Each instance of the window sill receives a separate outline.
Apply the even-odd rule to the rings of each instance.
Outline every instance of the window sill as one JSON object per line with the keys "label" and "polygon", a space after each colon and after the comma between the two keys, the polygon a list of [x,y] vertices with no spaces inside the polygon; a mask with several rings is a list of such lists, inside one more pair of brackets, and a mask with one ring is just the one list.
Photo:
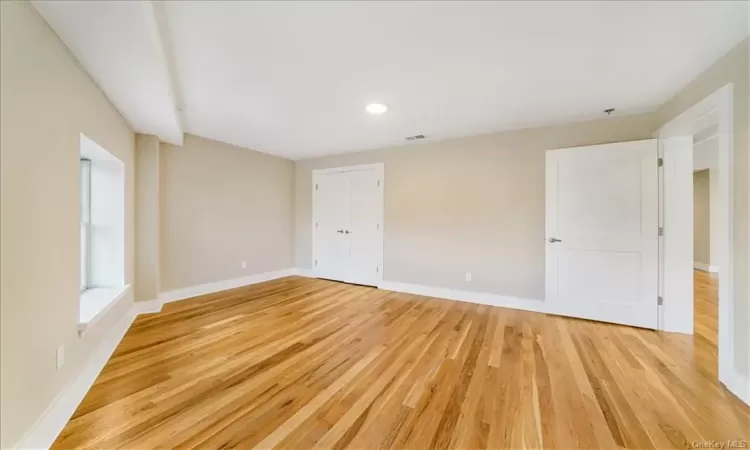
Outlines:
{"label": "window sill", "polygon": [[100,319],[104,316],[109,309],[114,304],[128,292],[130,285],[121,286],[106,288],[94,288],[83,291],[80,295],[80,304],[78,329],[79,335],[82,335],[87,329],[91,327]]}

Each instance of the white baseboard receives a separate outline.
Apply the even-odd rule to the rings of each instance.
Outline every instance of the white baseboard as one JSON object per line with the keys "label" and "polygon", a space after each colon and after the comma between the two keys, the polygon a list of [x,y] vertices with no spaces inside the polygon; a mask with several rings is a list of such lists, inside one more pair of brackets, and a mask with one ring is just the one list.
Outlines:
{"label": "white baseboard", "polygon": [[730,375],[724,384],[726,388],[746,404],[750,406],[750,379],[740,374],[736,369],[733,368],[728,371]]}
{"label": "white baseboard", "polygon": [[481,304],[537,312],[545,312],[545,306],[543,301],[493,294],[433,287],[422,285],[396,282],[384,281],[377,287],[380,289],[413,294]]}
{"label": "white baseboard", "polygon": [[163,303],[167,303],[221,291],[259,283],[288,276],[294,275],[295,269],[283,269],[274,271],[251,275],[228,280],[219,281],[161,293],[158,299]]}
{"label": "white baseboard", "polygon": [[311,270],[291,268],[251,275],[243,277],[198,285],[186,288],[164,292],[159,295],[159,298],[146,301],[137,301],[134,305],[137,314],[154,313],[160,312],[163,304],[235,288],[259,283],[289,276],[296,275],[312,277]]}
{"label": "white baseboard", "polygon": [[157,313],[161,311],[163,304],[160,299],[154,299],[146,301],[140,301],[134,302],[134,311],[136,315],[140,314]]}
{"label": "white baseboard", "polygon": [[298,274],[298,269],[291,268],[251,275],[243,277],[204,284],[181,289],[164,292],[160,294],[158,299],[135,302],[135,309],[137,314],[152,313],[156,313],[160,312],[164,304],[194,297],[259,283]]}
{"label": "white baseboard", "polygon": [[301,276],[309,278],[315,278],[312,269],[299,268],[296,268],[292,269],[293,275]]}
{"label": "white baseboard", "polygon": [[699,262],[694,262],[694,268],[698,270],[705,271],[705,272],[718,273],[719,271],[719,267],[717,266],[710,265]]}
{"label": "white baseboard", "polygon": [[[423,285],[388,281],[383,281],[377,287],[380,289],[426,296],[473,303],[510,308],[515,309],[536,312],[546,312],[544,302],[540,300],[534,300],[494,294],[452,289],[442,288]],[[315,277],[311,269],[305,269],[297,268],[292,270],[295,275],[311,278]]]}
{"label": "white baseboard", "polygon": [[[540,300],[534,300],[494,294],[452,289],[442,288],[423,285],[388,281],[383,281],[377,287],[380,289],[446,299],[486,305],[503,307],[534,312],[546,312],[544,302]],[[295,275],[314,278],[313,270],[297,268],[292,270]]]}
{"label": "white baseboard", "polygon": [[122,319],[114,326],[110,332],[89,357],[79,371],[71,381],[58,395],[39,419],[14,448],[49,448],[66,425],[129,328],[135,317],[134,309],[130,309]]}

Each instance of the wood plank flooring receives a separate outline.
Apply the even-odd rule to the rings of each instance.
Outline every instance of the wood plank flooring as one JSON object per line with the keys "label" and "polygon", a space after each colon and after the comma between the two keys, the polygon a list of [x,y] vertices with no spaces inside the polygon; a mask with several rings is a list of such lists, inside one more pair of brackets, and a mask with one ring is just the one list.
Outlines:
{"label": "wood plank flooring", "polygon": [[[707,347],[716,349],[718,345],[718,275],[698,270],[694,270],[694,332],[696,339],[700,339],[704,340]],[[710,359],[706,361],[706,365],[712,365],[718,370],[717,352],[713,352],[708,355]]]}
{"label": "wood plank flooring", "polygon": [[240,448],[339,449],[406,448],[464,449],[487,448],[689,448],[693,440],[749,439],[750,409],[716,382],[715,370],[704,363],[714,350],[706,339],[405,294],[300,277],[291,277],[166,305],[161,313],[138,317],[56,442],[53,448]]}

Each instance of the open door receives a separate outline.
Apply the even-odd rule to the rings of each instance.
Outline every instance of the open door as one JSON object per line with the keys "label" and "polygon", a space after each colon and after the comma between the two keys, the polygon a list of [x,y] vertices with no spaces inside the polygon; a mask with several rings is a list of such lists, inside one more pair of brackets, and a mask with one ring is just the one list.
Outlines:
{"label": "open door", "polygon": [[554,150],[546,152],[546,302],[549,313],[655,329],[657,325],[658,281],[658,156],[657,139]]}

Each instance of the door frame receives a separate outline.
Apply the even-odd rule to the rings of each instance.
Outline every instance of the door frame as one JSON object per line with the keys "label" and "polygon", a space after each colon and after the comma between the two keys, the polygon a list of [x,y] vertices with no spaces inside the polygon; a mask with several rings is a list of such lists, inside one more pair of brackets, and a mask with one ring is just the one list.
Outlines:
{"label": "door frame", "polygon": [[[732,319],[734,306],[734,253],[733,249],[734,235],[733,180],[734,129],[733,104],[733,85],[729,83],[706,97],[661,127],[654,135],[661,139],[682,136],[693,136],[694,132],[698,131],[706,118],[714,114],[718,115],[718,166],[719,207],[721,224],[724,232],[718,244],[720,248],[719,268],[718,373],[719,381],[738,394],[738,375],[734,368],[734,324]],[[660,330],[683,332],[693,329],[693,323],[680,323],[687,319],[683,316],[678,317],[670,316],[670,309],[660,306],[659,311]],[[664,226],[664,204],[679,203],[678,193],[676,188],[670,196],[666,191],[660,204],[660,226]],[[668,281],[670,258],[666,254],[660,260],[660,288]],[[664,304],[678,302],[681,308],[693,308],[693,296],[688,299],[664,298]],[[660,172],[660,184],[669,183],[671,179]],[[671,231],[665,228],[664,235],[668,235]],[[692,153],[690,163],[692,168]]]}
{"label": "door frame", "polygon": [[374,280],[376,285],[380,284],[383,280],[384,264],[384,189],[385,182],[384,171],[384,163],[374,163],[372,164],[366,164],[347,166],[318,169],[312,170],[312,183],[311,187],[312,207],[312,219],[311,224],[312,248],[311,265],[313,275],[316,275],[316,257],[317,253],[316,244],[317,215],[316,200],[316,188],[318,176],[322,174],[348,172],[366,170],[375,170],[380,181],[379,185],[380,207],[377,213],[379,224],[379,241],[376,245],[378,252],[378,264],[379,268],[378,273]]}

